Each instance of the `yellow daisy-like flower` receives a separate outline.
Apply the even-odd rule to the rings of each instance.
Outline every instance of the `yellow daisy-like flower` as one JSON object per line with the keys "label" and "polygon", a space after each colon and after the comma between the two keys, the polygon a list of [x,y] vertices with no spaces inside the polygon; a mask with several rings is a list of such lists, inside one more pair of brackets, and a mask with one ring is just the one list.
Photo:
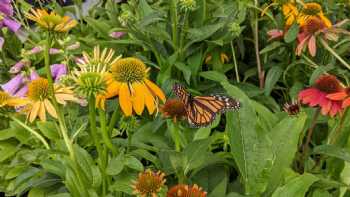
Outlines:
{"label": "yellow daisy-like flower", "polygon": [[8,106],[11,107],[15,107],[22,106],[28,103],[26,99],[22,99],[20,98],[14,97],[3,91],[0,91],[0,108]]}
{"label": "yellow daisy-like flower", "polygon": [[286,27],[290,27],[297,19],[299,12],[295,4],[296,3],[287,2],[282,5],[282,11],[286,21],[285,22]]}
{"label": "yellow daisy-like flower", "polygon": [[32,9],[31,8],[30,13],[26,13],[25,16],[29,19],[34,21],[41,27],[50,31],[59,32],[67,32],[71,29],[77,25],[77,21],[73,19],[68,16],[61,16],[52,11],[49,14],[46,10],[42,9]]}
{"label": "yellow daisy-like flower", "polygon": [[313,17],[317,17],[322,20],[326,27],[331,27],[332,25],[331,21],[325,16],[322,10],[322,6],[317,3],[305,3],[303,8],[298,16],[297,21],[298,23],[301,27],[308,23],[308,19],[313,16]]}
{"label": "yellow daisy-like flower", "polygon": [[158,172],[154,172],[149,169],[147,169],[147,170],[141,173],[139,173],[138,178],[137,180],[133,182],[133,184],[132,188],[134,189],[133,194],[136,194],[142,197],[147,197],[149,196],[154,197],[158,197],[157,193],[159,193],[162,187],[166,181],[164,178],[165,174],[159,171]]}
{"label": "yellow daisy-like flower", "polygon": [[164,102],[165,102],[165,96],[162,90],[158,86],[148,79],[148,72],[149,70],[143,62],[136,58],[130,57],[121,59],[114,63],[111,67],[111,73],[108,77],[108,85],[107,90],[105,95],[102,95],[104,99],[110,98],[119,95],[119,103],[123,112],[125,116],[130,116],[134,110],[136,114],[141,115],[146,105],[148,110],[149,114],[153,114],[156,109],[158,109],[158,98]]}
{"label": "yellow daisy-like flower", "polygon": [[[30,82],[28,86],[28,90],[27,97],[29,102],[23,110],[27,113],[27,117],[30,122],[33,122],[38,116],[41,121],[46,121],[46,110],[52,117],[57,118],[57,114],[56,110],[52,104],[50,100],[50,93],[48,80],[44,78],[39,78]],[[65,105],[66,101],[70,101],[79,102],[78,98],[74,97],[73,92],[70,87],[63,87],[55,84],[54,89],[54,95],[58,103]]]}

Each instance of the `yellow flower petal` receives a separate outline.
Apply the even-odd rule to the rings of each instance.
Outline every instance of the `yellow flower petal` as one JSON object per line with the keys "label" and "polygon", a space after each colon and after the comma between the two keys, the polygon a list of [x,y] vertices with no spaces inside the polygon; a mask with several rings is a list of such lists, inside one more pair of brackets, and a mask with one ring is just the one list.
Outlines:
{"label": "yellow flower petal", "polygon": [[29,114],[29,121],[32,122],[33,122],[38,115],[40,107],[40,102],[35,102],[31,108]]}
{"label": "yellow flower petal", "polygon": [[132,84],[133,90],[134,88],[133,103],[133,107],[136,113],[136,114],[141,115],[144,109],[145,103],[145,94],[143,90],[144,90],[144,85],[138,82],[136,82]]}
{"label": "yellow flower petal", "polygon": [[147,108],[149,112],[149,114],[153,114],[156,108],[156,104],[154,98],[152,94],[149,90],[147,86],[144,83],[143,86],[142,86],[145,98],[145,103]]}
{"label": "yellow flower petal", "polygon": [[12,98],[8,100],[7,103],[8,106],[15,106],[13,107],[19,106],[23,106],[27,104],[28,104],[29,101],[25,99],[16,98]]}
{"label": "yellow flower petal", "polygon": [[145,82],[147,86],[148,86],[152,93],[158,97],[159,97],[164,103],[166,99],[164,94],[162,90],[155,84],[149,80],[147,79],[145,79]]}
{"label": "yellow flower petal", "polygon": [[49,100],[46,99],[45,101],[44,99],[44,103],[47,110],[49,114],[53,117],[57,119],[58,115],[57,117],[57,113],[55,109]]}
{"label": "yellow flower petal", "polygon": [[45,122],[46,120],[46,113],[45,106],[44,102],[38,102],[40,103],[39,114],[38,113],[39,117],[40,120]]}
{"label": "yellow flower petal", "polygon": [[128,85],[127,83],[122,83],[120,87],[119,96],[119,101],[121,108],[125,115],[126,116],[131,116],[132,114],[132,104],[131,97]]}

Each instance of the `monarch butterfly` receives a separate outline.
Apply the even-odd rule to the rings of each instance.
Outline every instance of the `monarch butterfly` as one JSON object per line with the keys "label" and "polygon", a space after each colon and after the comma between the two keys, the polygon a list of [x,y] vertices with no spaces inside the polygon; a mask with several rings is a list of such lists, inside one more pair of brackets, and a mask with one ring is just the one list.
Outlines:
{"label": "monarch butterfly", "polygon": [[185,107],[186,112],[188,121],[191,126],[199,127],[203,127],[207,126],[212,123],[215,119],[216,115],[225,111],[226,110],[237,110],[241,107],[239,101],[227,96],[218,95],[204,96],[193,96],[186,91],[185,87],[179,84],[175,84],[173,87],[173,91],[176,95],[183,103]]}

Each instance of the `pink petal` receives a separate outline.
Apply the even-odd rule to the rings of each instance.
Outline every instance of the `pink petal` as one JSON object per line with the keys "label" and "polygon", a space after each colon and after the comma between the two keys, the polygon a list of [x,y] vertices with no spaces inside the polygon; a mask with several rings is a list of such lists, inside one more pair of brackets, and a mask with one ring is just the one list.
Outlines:
{"label": "pink petal", "polygon": [[308,47],[310,55],[314,57],[316,54],[316,40],[315,36],[311,36],[308,42]]}

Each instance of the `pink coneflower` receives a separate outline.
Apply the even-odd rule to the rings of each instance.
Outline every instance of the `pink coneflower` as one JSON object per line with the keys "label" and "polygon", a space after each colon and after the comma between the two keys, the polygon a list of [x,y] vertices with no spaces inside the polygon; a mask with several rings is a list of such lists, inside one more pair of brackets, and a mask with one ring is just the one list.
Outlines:
{"label": "pink coneflower", "polygon": [[309,88],[303,90],[299,93],[298,97],[300,101],[304,104],[308,104],[311,107],[315,107],[317,106],[321,108],[321,113],[324,115],[328,115],[332,117],[334,117],[334,116],[342,111],[342,101],[334,100],[328,98],[327,95],[343,91],[344,89],[342,85],[338,79],[335,76],[331,75],[323,75],[318,78],[313,86]]}

